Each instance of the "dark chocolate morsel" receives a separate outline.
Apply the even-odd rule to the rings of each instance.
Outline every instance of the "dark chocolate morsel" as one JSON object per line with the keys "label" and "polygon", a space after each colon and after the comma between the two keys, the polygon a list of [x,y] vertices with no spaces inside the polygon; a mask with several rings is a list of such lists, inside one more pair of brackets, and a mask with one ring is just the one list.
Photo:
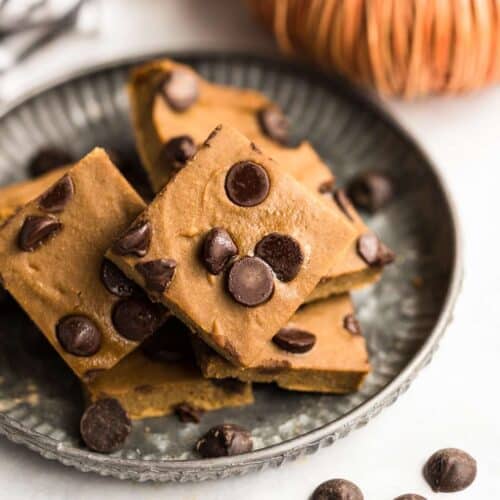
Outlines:
{"label": "dark chocolate morsel", "polygon": [[204,412],[205,411],[199,408],[196,408],[187,403],[181,403],[174,408],[175,413],[181,422],[186,423],[199,423]]}
{"label": "dark chocolate morsel", "polygon": [[44,243],[48,239],[56,234],[61,230],[63,225],[59,220],[52,216],[46,215],[48,216],[27,216],[20,231],[18,239],[18,245],[21,250],[30,252],[33,251]]}
{"label": "dark chocolate morsel", "polygon": [[281,328],[273,337],[272,340],[280,349],[293,353],[304,353],[310,351],[314,346],[316,342],[316,336],[309,332],[290,326]]}
{"label": "dark chocolate morsel", "polygon": [[347,194],[357,208],[363,209],[373,213],[385,206],[393,197],[393,187],[392,180],[386,174],[375,171],[367,171],[359,174],[350,181],[347,187]]}
{"label": "dark chocolate morsel", "polygon": [[163,317],[160,305],[152,303],[144,298],[136,298],[132,297],[119,301],[114,307],[112,315],[112,320],[115,328],[120,335],[125,338],[132,341],[141,341],[153,333],[159,327]]}
{"label": "dark chocolate morsel", "polygon": [[270,233],[263,238],[256,246],[255,251],[255,255],[259,257],[270,265],[279,280],[284,282],[288,282],[294,279],[300,271],[304,258],[300,245],[295,239],[288,235],[276,233]]}
{"label": "dark chocolate morsel", "polygon": [[269,106],[258,111],[257,118],[261,129],[264,134],[273,140],[283,145],[287,144],[289,140],[289,131],[290,125],[288,120],[281,110],[281,109],[276,106]]}
{"label": "dark chocolate morsel", "polygon": [[139,257],[144,257],[148,251],[151,239],[152,231],[150,222],[142,220],[135,224],[120,237],[114,244],[112,248],[113,252],[119,255],[133,255]]}
{"label": "dark chocolate morsel", "polygon": [[39,197],[38,204],[40,209],[46,212],[53,213],[61,212],[69,201],[71,200],[74,194],[74,185],[70,176],[66,174],[43,194]]}
{"label": "dark chocolate morsel", "polygon": [[463,490],[472,484],[477,474],[477,465],[475,459],[465,452],[459,449],[453,448],[447,448],[435,452],[427,461],[424,467],[423,472],[425,478],[434,492],[457,492]]}
{"label": "dark chocolate morsel", "polygon": [[223,228],[216,227],[210,230],[206,235],[202,244],[201,259],[206,269],[212,274],[216,275],[222,272],[233,256],[237,256],[238,250],[233,240],[227,231]]}
{"label": "dark chocolate morsel", "polygon": [[401,495],[394,499],[395,500],[426,500],[426,498],[420,495],[416,494],[403,494],[405,495]]}
{"label": "dark chocolate morsel", "polygon": [[226,177],[225,184],[226,193],[229,199],[238,206],[247,207],[251,207],[262,203],[268,195],[270,187],[270,182],[269,177],[265,169],[261,166],[251,161],[242,161],[233,165],[229,170]]}
{"label": "dark chocolate morsel", "polygon": [[332,179],[325,181],[320,184],[318,188],[318,192],[321,194],[332,194],[335,183],[335,181],[332,177]]}
{"label": "dark chocolate morsel", "polygon": [[243,305],[251,307],[259,305],[268,301],[272,296],[274,289],[274,283],[272,270],[265,262],[256,257],[249,257],[247,256],[235,262],[231,267],[228,274],[227,285],[228,291],[235,301]]}
{"label": "dark chocolate morsel", "polygon": [[357,251],[361,258],[370,266],[384,266],[394,261],[396,255],[387,246],[383,244],[375,234],[371,233],[366,233],[358,238],[357,245]]}
{"label": "dark chocolate morsel", "polygon": [[195,447],[197,452],[204,458],[213,458],[227,456],[232,456],[252,451],[253,447],[252,437],[249,431],[235,424],[226,423],[212,428],[201,438],[197,442]]}
{"label": "dark chocolate morsel", "polygon": [[347,480],[341,479],[334,479],[323,482],[316,488],[312,495],[311,500],[364,500],[364,497],[360,489],[353,483]]}
{"label": "dark chocolate morsel", "polygon": [[101,346],[101,340],[102,336],[100,331],[96,325],[87,317],[82,315],[70,315],[61,319],[56,326],[56,335],[60,344],[65,351],[76,356],[88,357],[97,353]]}
{"label": "dark chocolate morsel", "polygon": [[184,135],[175,137],[164,144],[161,149],[159,159],[159,163],[162,168],[175,170],[176,171],[181,170],[194,155],[197,149],[193,139],[187,135]]}
{"label": "dark chocolate morsel", "polygon": [[32,177],[37,177],[57,168],[68,165],[74,162],[73,156],[67,152],[55,146],[47,146],[36,153],[30,160],[28,166],[29,171]]}
{"label": "dark chocolate morsel", "polygon": [[175,260],[171,259],[158,259],[150,261],[137,263],[135,267],[138,272],[145,278],[145,286],[147,290],[159,293],[163,293],[168,288],[172,282],[174,277],[177,264]]}
{"label": "dark chocolate morsel", "polygon": [[166,77],[161,87],[161,92],[169,106],[174,110],[180,112],[187,110],[198,98],[199,92],[197,77],[191,72],[184,70],[173,70]]}
{"label": "dark chocolate morsel", "polygon": [[135,283],[128,279],[124,274],[114,263],[107,259],[104,259],[101,268],[101,281],[109,292],[119,297],[131,297],[137,290]]}
{"label": "dark chocolate morsel", "polygon": [[131,432],[131,422],[122,406],[116,399],[110,398],[106,398],[97,401],[89,406],[84,413],[80,422],[80,430],[81,436],[87,447],[92,450],[102,453],[110,453],[121,447]]}
{"label": "dark chocolate morsel", "polygon": [[353,314],[348,314],[344,317],[343,324],[344,328],[352,334],[355,335],[360,335],[362,334],[361,329],[359,322]]}
{"label": "dark chocolate morsel", "polygon": [[333,192],[333,198],[337,205],[339,207],[349,220],[353,221],[354,220],[351,212],[353,208],[350,201],[345,193],[343,189],[338,189]]}

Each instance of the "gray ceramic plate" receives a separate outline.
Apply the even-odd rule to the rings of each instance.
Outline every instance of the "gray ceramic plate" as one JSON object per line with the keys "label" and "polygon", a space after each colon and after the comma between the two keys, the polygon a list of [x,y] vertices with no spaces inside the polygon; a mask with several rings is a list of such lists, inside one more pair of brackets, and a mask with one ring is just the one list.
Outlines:
{"label": "gray ceramic plate", "polygon": [[[387,171],[394,177],[398,191],[397,201],[367,221],[399,255],[396,264],[388,268],[381,283],[356,295],[355,300],[371,353],[374,370],[359,393],[343,397],[288,392],[269,386],[255,387],[256,402],[252,407],[219,411],[206,415],[200,425],[180,424],[175,417],[159,418],[136,423],[127,447],[109,456],[91,453],[79,442],[78,423],[82,408],[78,383],[12,302],[4,303],[0,321],[0,432],[15,442],[21,443],[49,458],[85,471],[138,480],[183,481],[225,477],[280,465],[329,444],[368,422],[406,390],[421,368],[430,360],[449,321],[460,283],[461,263],[456,221],[446,190],[430,162],[410,138],[377,107],[339,81],[329,80],[280,62],[235,55],[206,55],[180,56],[209,80],[261,90],[282,105],[294,123],[296,136],[308,138],[334,170],[341,184],[358,170],[375,167]],[[129,165],[135,161],[124,84],[132,61],[126,61],[74,76],[33,94],[9,108],[0,117],[0,183],[4,184],[25,177],[27,160],[40,146],[56,142],[80,157],[95,145],[111,146],[128,159],[125,167],[135,182],[138,178]],[[193,443],[209,427],[224,420],[238,423],[252,430],[256,451],[233,458],[199,460],[192,452]],[[416,277],[422,286],[414,286]]]}

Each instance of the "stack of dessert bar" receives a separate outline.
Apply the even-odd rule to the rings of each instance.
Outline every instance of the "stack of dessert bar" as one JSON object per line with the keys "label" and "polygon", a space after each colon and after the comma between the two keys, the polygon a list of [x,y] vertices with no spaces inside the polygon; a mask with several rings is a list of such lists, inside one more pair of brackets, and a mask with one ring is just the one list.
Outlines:
{"label": "stack of dessert bar", "polygon": [[[288,121],[279,108],[258,92],[210,84],[188,67],[166,59],[143,65],[132,73],[129,88],[133,122],[139,154],[156,196],[147,205],[113,164],[104,150],[97,148],[75,164],[51,171],[33,180],[0,189],[0,274],[4,288],[16,299],[81,381],[89,404],[81,420],[81,434],[89,449],[107,453],[121,446],[130,431],[130,420],[176,413],[185,421],[198,421],[203,411],[252,403],[251,382],[274,383],[286,390],[344,394],[358,389],[371,369],[366,348],[349,292],[377,280],[394,255],[363,222],[346,195],[336,188],[333,175],[307,141],[290,147]],[[207,445],[208,436],[198,442],[200,454],[214,456],[214,448]],[[217,453],[230,454],[249,450],[251,445],[245,445]],[[235,426],[222,425],[222,434],[244,432]]]}

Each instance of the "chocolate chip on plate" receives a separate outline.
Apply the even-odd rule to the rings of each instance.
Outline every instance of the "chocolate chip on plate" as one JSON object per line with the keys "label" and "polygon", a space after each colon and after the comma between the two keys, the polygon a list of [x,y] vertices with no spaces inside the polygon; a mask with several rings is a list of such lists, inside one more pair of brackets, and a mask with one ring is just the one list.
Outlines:
{"label": "chocolate chip on plate", "polygon": [[62,224],[59,220],[52,216],[46,215],[48,216],[27,216],[20,231],[18,239],[18,245],[21,250],[31,252],[35,250],[51,237],[58,233],[62,228]]}
{"label": "chocolate chip on plate", "polygon": [[56,336],[63,349],[67,352],[76,356],[88,357],[93,355],[98,352],[101,346],[101,333],[97,326],[87,317],[82,315],[70,315],[61,319],[56,326]]}
{"label": "chocolate chip on plate", "polygon": [[370,266],[384,266],[394,261],[395,257],[394,252],[384,245],[376,235],[372,233],[366,233],[358,238],[357,245],[357,251],[361,258]]}
{"label": "chocolate chip on plate", "polygon": [[274,290],[274,282],[272,270],[265,262],[258,258],[246,256],[234,263],[229,270],[227,282],[228,291],[235,301],[243,305],[250,307],[256,306],[266,302],[271,298]]}
{"label": "chocolate chip on plate", "polygon": [[187,403],[181,403],[174,408],[175,413],[180,421],[184,423],[199,423],[203,414],[204,414],[204,410],[199,408],[195,408]]}
{"label": "chocolate chip on plate", "polygon": [[382,208],[393,198],[393,184],[391,179],[384,173],[376,171],[367,171],[361,173],[353,178],[349,183],[347,187],[347,194],[357,208],[363,209],[373,213]]}
{"label": "chocolate chip on plate", "polygon": [[225,187],[228,198],[237,205],[244,207],[250,207],[255,206],[263,202],[268,195],[270,187],[270,183],[268,175],[265,169],[261,166],[251,161],[242,161],[233,165],[228,172],[226,178]]}
{"label": "chocolate chip on plate", "polygon": [[296,328],[291,326],[287,326],[280,329],[272,338],[273,343],[283,350],[293,353],[304,353],[310,351],[314,346],[316,342],[316,336],[310,332]]}
{"label": "chocolate chip on plate", "polygon": [[136,341],[141,341],[153,333],[160,325],[162,317],[161,308],[158,304],[154,304],[144,298],[132,298],[121,299],[114,307],[112,316],[112,320],[115,328],[120,335],[129,340]]}
{"label": "chocolate chip on plate", "polygon": [[114,253],[121,255],[133,255],[139,257],[144,257],[149,249],[152,231],[151,229],[151,225],[149,221],[140,221],[131,228],[115,242],[112,248]]}
{"label": "chocolate chip on plate", "polygon": [[66,174],[43,194],[39,197],[38,204],[40,209],[46,212],[53,213],[61,212],[74,195],[74,185],[70,176]]}
{"label": "chocolate chip on plate", "polygon": [[420,495],[416,494],[406,494],[399,496],[393,500],[426,500],[426,498]]}
{"label": "chocolate chip on plate", "polygon": [[92,450],[103,453],[110,453],[121,447],[129,435],[132,427],[131,422],[122,406],[116,399],[110,398],[106,398],[97,401],[89,406],[84,413],[80,422],[80,430],[81,436],[87,447]]}
{"label": "chocolate chip on plate", "polygon": [[351,211],[353,208],[344,190],[340,189],[336,189],[333,193],[333,198],[337,205],[346,216],[349,220],[353,221],[354,220],[351,214]]}
{"label": "chocolate chip on plate", "polygon": [[210,230],[206,235],[203,241],[201,252],[201,259],[206,269],[212,274],[216,275],[223,271],[223,270],[232,258],[237,255],[238,251],[236,245],[230,235],[224,228],[217,227]]}
{"label": "chocolate chip on plate", "polygon": [[243,428],[234,424],[226,423],[212,428],[201,438],[197,442],[195,448],[200,455],[205,458],[213,458],[227,456],[231,456],[249,452],[253,450],[253,442],[250,432]]}
{"label": "chocolate chip on plate", "polygon": [[173,280],[177,264],[174,259],[158,259],[150,261],[137,263],[135,267],[138,272],[144,277],[146,290],[147,289],[154,292],[162,293],[169,287]]}
{"label": "chocolate chip on plate", "polygon": [[101,281],[110,293],[119,297],[131,297],[137,290],[135,283],[128,279],[120,269],[112,262],[107,259],[104,259],[101,268]]}
{"label": "chocolate chip on plate", "polygon": [[463,490],[472,484],[477,474],[477,467],[476,460],[467,453],[459,449],[453,448],[447,448],[435,452],[427,461],[424,467],[423,472],[425,478],[434,492],[455,492]]}
{"label": "chocolate chip on plate", "polygon": [[175,137],[163,145],[160,152],[159,162],[162,167],[178,171],[182,169],[186,164],[194,155],[197,149],[193,139],[187,135],[183,135],[181,136]]}
{"label": "chocolate chip on plate", "polygon": [[74,162],[73,156],[69,153],[55,146],[48,146],[38,151],[29,161],[28,168],[31,176],[36,177],[46,173],[56,168],[68,165]]}
{"label": "chocolate chip on plate", "polygon": [[289,140],[289,131],[290,125],[288,120],[279,107],[275,106],[269,106],[258,111],[257,118],[262,132],[270,138],[281,144],[286,145]]}
{"label": "chocolate chip on plate", "polygon": [[344,328],[352,334],[355,335],[361,335],[362,333],[359,321],[356,318],[353,314],[348,314],[344,317],[343,322],[343,324]]}
{"label": "chocolate chip on plate", "polygon": [[279,280],[284,282],[288,282],[294,279],[299,272],[304,260],[304,257],[299,243],[291,236],[277,233],[270,233],[263,238],[256,246],[255,251],[255,255],[259,257],[270,265]]}
{"label": "chocolate chip on plate", "polygon": [[199,93],[198,80],[194,74],[185,70],[174,70],[167,76],[161,87],[161,92],[169,106],[174,110],[179,112],[187,110],[198,98]]}
{"label": "chocolate chip on plate", "polygon": [[316,488],[312,495],[311,500],[364,500],[364,497],[360,489],[353,483],[347,480],[341,479],[334,479],[323,482]]}

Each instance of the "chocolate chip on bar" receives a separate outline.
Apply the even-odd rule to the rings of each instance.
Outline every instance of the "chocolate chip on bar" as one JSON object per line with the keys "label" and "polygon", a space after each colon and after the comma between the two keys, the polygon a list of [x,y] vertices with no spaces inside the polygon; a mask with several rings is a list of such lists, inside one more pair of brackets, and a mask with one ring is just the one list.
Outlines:
{"label": "chocolate chip on bar", "polygon": [[174,277],[177,264],[175,260],[162,258],[150,261],[142,262],[136,264],[136,268],[142,275],[144,277],[146,290],[153,292],[162,293],[169,287]]}
{"label": "chocolate chip on bar", "polygon": [[267,196],[269,191],[269,178],[267,172],[262,166],[250,161],[242,161],[233,165],[227,173],[225,185],[228,198],[234,203],[240,206],[247,207],[255,206],[263,202]]}
{"label": "chocolate chip on bar", "polygon": [[160,90],[163,96],[170,107],[177,112],[181,112],[185,111],[197,100],[199,92],[197,79],[192,72],[181,70],[175,70],[168,73],[162,85]]}
{"label": "chocolate chip on bar", "polygon": [[149,248],[151,237],[151,224],[147,221],[139,221],[116,241],[113,248],[114,252],[120,255],[135,255],[139,257],[142,257],[146,255]]}
{"label": "chocolate chip on bar", "polygon": [[287,144],[289,137],[289,131],[290,125],[287,118],[277,106],[269,106],[262,109],[257,113],[258,120],[263,133],[272,139],[282,144]]}
{"label": "chocolate chip on bar", "polygon": [[281,329],[274,336],[272,340],[277,346],[286,351],[293,353],[304,353],[311,350],[316,342],[316,336],[310,332],[289,326]]}
{"label": "chocolate chip on bar", "polygon": [[117,266],[107,259],[104,258],[101,269],[101,280],[103,284],[109,292],[118,297],[130,297],[137,292],[137,288],[136,284],[127,278]]}
{"label": "chocolate chip on bar", "polygon": [[192,138],[186,135],[182,135],[174,138],[165,143],[161,150],[159,161],[164,167],[168,171],[172,170],[177,171],[184,167],[189,159],[196,153],[196,146]]}
{"label": "chocolate chip on bar", "polygon": [[63,225],[58,219],[53,216],[33,215],[28,215],[25,219],[18,235],[18,245],[21,251],[32,252],[38,248],[50,238],[57,234],[61,230]]}
{"label": "chocolate chip on bar", "polygon": [[39,207],[42,211],[50,213],[57,213],[63,211],[65,206],[70,202],[74,194],[74,186],[70,176],[66,174],[40,197],[39,202]]}
{"label": "chocolate chip on bar", "polygon": [[231,259],[238,254],[238,250],[233,240],[227,231],[222,228],[212,228],[206,235],[203,242],[201,259],[206,269],[212,274],[217,275],[222,272]]}
{"label": "chocolate chip on bar", "polygon": [[60,320],[56,327],[56,335],[63,349],[69,353],[78,356],[91,356],[97,353],[101,347],[102,337],[101,332],[91,320],[81,315],[70,315]]}

